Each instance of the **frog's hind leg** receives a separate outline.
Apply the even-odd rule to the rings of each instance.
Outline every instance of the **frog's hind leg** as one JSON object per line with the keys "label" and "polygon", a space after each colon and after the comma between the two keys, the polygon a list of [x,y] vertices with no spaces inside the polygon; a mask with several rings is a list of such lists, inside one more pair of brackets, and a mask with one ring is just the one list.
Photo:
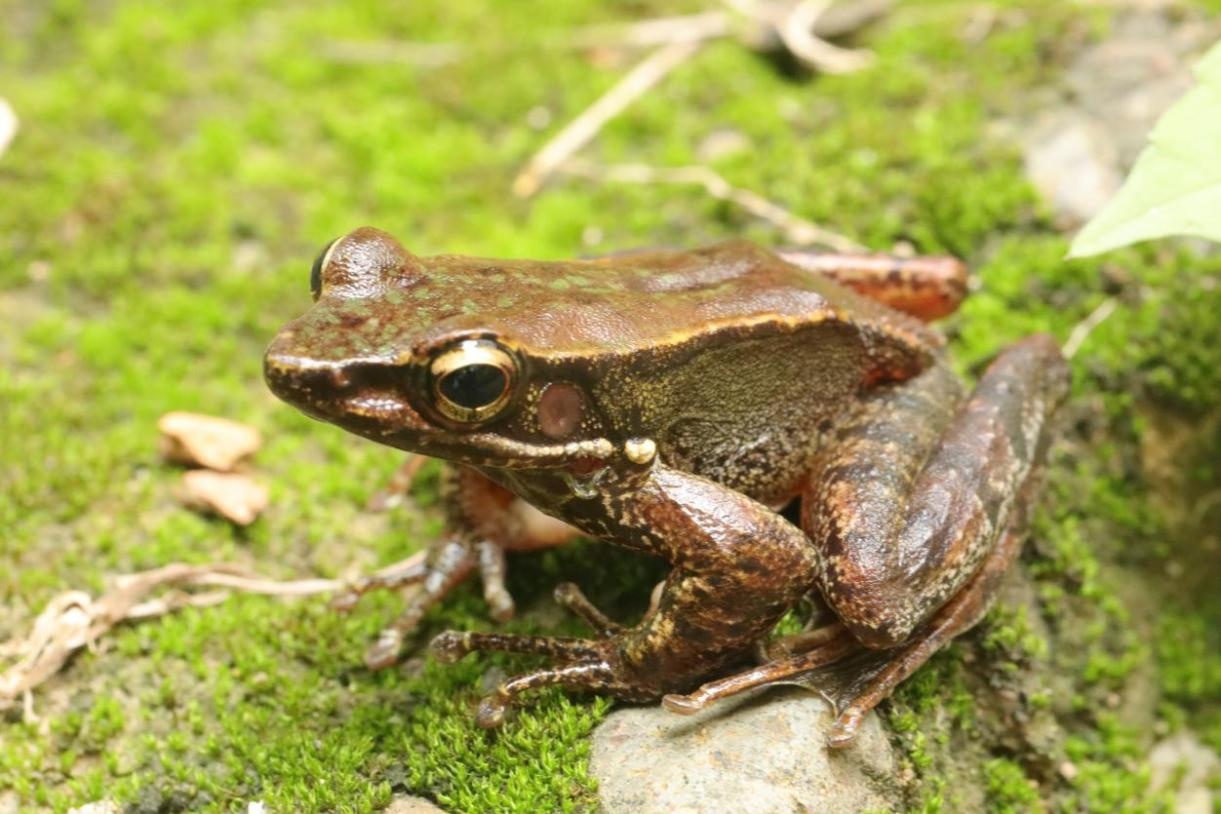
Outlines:
{"label": "frog's hind leg", "polygon": [[804,681],[818,688],[836,706],[837,718],[827,739],[830,747],[844,747],[852,742],[865,715],[947,643],[979,622],[990,606],[1003,575],[1017,558],[1025,535],[1030,506],[1041,479],[1033,475],[1025,483],[1017,507],[999,541],[971,582],[950,600],[909,645],[890,651],[876,651],[864,655],[864,661],[878,665],[875,673],[866,663],[857,668],[861,672],[851,681],[833,668],[822,681],[814,674]]}
{"label": "frog's hind leg", "polygon": [[1027,508],[1036,488],[1036,465],[1047,442],[1046,421],[1065,390],[1065,368],[1057,347],[1047,337],[1035,337],[1008,350],[988,369],[975,392],[959,407],[959,386],[949,370],[935,367],[914,381],[876,394],[844,428],[817,470],[802,505],[803,523],[819,550],[822,595],[851,635],[841,636],[832,628],[811,638],[811,652],[782,658],[705,686],[691,695],[666,698],[667,708],[690,713],[710,702],[764,683],[796,683],[814,686],[835,704],[838,716],[829,741],[837,747],[850,743],[863,716],[945,643],[978,621],[1021,543]]}
{"label": "frog's hind leg", "polygon": [[1067,368],[1057,346],[1049,336],[1033,336],[1005,350],[985,372],[975,390],[961,405],[955,404],[956,381],[940,364],[910,382],[879,391],[842,429],[816,467],[802,502],[802,523],[819,552],[819,587],[826,602],[857,639],[870,648],[883,649],[902,645],[972,579],[1001,538],[1049,441],[1048,419],[1067,391]]}
{"label": "frog's hind leg", "polygon": [[879,393],[856,420],[848,423],[812,477],[803,507],[803,524],[819,549],[819,585],[825,600],[857,640],[870,649],[890,651],[873,660],[882,667],[840,699],[845,704],[830,742],[840,746],[850,741],[862,716],[946,642],[978,621],[994,592],[1000,575],[1016,556],[1050,436],[1048,425],[1052,414],[1067,392],[1067,367],[1056,343],[1048,336],[1033,336],[1005,350],[985,372],[973,393],[955,408],[947,371],[934,367],[913,382]]}
{"label": "frog's hind leg", "polygon": [[779,249],[776,253],[787,262],[825,276],[865,297],[877,301],[928,322],[949,315],[957,309],[967,293],[968,274],[965,265],[956,258],[945,256],[930,256],[905,258],[887,255],[860,255],[825,253],[799,249]]}
{"label": "frog's hind leg", "polygon": [[691,695],[665,697],[666,708],[690,714],[717,700],[756,686],[785,683],[814,687],[835,706],[837,716],[827,743],[838,748],[851,743],[864,715],[949,641],[978,622],[989,605],[1003,574],[1018,554],[1038,481],[1039,463],[1048,440],[1045,424],[1066,388],[1066,371],[1057,347],[1046,337],[1035,337],[1010,349],[986,372],[977,389],[961,408],[954,409],[956,386],[946,370],[882,395],[842,432],[839,445],[815,477],[815,489],[803,507],[804,523],[821,551],[823,595],[843,623],[785,639],[785,648],[811,647],[810,652],[775,659],[743,673],[706,684]]}

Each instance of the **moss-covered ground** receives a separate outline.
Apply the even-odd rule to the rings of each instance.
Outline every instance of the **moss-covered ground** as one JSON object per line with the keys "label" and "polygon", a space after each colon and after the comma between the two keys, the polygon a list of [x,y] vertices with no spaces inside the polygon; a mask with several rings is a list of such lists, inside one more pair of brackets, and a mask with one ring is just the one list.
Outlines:
{"label": "moss-covered ground", "polygon": [[[627,65],[611,51],[556,48],[572,26],[699,9],[696,1],[337,2],[0,0],[0,90],[21,117],[20,136],[0,161],[0,639],[19,632],[58,590],[102,590],[108,576],[173,562],[238,561],[272,576],[335,575],[399,560],[432,539],[439,522],[428,507],[370,516],[361,506],[397,465],[397,454],[308,421],[269,397],[261,381],[261,349],[279,325],[308,304],[308,264],[324,241],[366,222],[395,232],[412,250],[553,258],[646,245],[687,245],[740,235],[777,243],[772,230],[693,189],[556,183],[528,203],[508,194],[512,174],[548,134],[610,85]],[[1221,263],[1171,243],[1086,262],[1062,262],[1066,244],[1022,176],[1019,156],[989,125],[1030,115],[1030,90],[1051,84],[1075,53],[1107,34],[1112,10],[1051,0],[1016,2],[906,1],[863,37],[879,58],[871,70],[837,78],[798,76],[727,41],[711,46],[604,131],[588,154],[596,160],[691,164],[708,135],[732,128],[751,146],[713,160],[724,176],[874,248],[959,253],[978,271],[979,290],[945,328],[968,375],[1005,343],[1037,329],[1063,337],[1108,296],[1119,304],[1074,359],[1075,390],[1025,563],[990,619],[908,683],[884,712],[907,757],[910,806],[923,811],[1160,811],[1168,796],[1151,792],[1143,755],[1156,736],[1187,726],[1221,748],[1216,580],[1221,377]],[[360,666],[363,647],[396,606],[391,597],[370,598],[348,617],[332,614],[322,599],[291,602],[247,596],[119,630],[34,695],[35,720],[13,710],[0,719],[0,810],[58,810],[105,797],[142,811],[235,810],[256,799],[277,811],[372,811],[407,790],[462,812],[589,811],[596,793],[586,770],[588,735],[610,704],[546,693],[500,733],[477,731],[469,707],[492,658],[444,667],[418,659],[373,675]],[[273,492],[267,515],[245,532],[186,512],[171,497],[179,472],[157,460],[155,419],[178,408],[249,420],[268,436],[256,465]],[[548,589],[560,579],[577,579],[601,602],[626,609],[648,593],[655,567],[588,543],[510,561],[524,630],[557,629]],[[366,41],[459,43],[457,58],[438,65],[387,56],[363,63],[342,56]],[[473,588],[428,617],[426,628],[490,626]]]}

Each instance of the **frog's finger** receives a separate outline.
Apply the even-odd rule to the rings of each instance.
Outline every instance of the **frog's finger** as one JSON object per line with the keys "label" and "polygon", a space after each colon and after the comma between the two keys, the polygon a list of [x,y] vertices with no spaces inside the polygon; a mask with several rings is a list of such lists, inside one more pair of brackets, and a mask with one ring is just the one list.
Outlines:
{"label": "frog's finger", "polygon": [[569,661],[575,661],[599,657],[602,651],[598,642],[579,638],[454,631],[445,631],[434,638],[430,645],[430,650],[437,659],[445,663],[456,662],[471,652],[482,651],[493,651],[542,655]]}
{"label": "frog's finger", "polygon": [[604,637],[613,635],[624,630],[624,626],[611,620],[590,601],[576,584],[569,582],[565,582],[557,585],[554,594],[554,598],[557,604],[581,618],[591,626],[599,635]]}
{"label": "frog's finger", "polygon": [[546,686],[561,685],[580,690],[594,690],[611,688],[614,682],[613,672],[605,661],[597,659],[550,669],[545,669],[512,678],[499,685],[494,693],[481,701],[476,717],[477,726],[487,729],[498,727],[503,723],[509,706],[515,698],[525,692]]}
{"label": "frog's finger", "polygon": [[475,555],[471,546],[461,541],[453,540],[445,543],[439,549],[420,584],[418,592],[412,596],[406,608],[396,620],[379,634],[378,641],[365,653],[365,663],[371,669],[380,669],[396,664],[406,636],[415,630],[428,610],[438,603],[470,574],[475,568]]}
{"label": "frog's finger", "polygon": [[426,456],[409,453],[403,463],[397,468],[383,488],[371,495],[366,504],[366,510],[374,512],[383,512],[400,505],[407,497],[410,489],[421,469],[429,460]]}
{"label": "frog's finger", "polygon": [[781,660],[790,656],[807,652],[819,647],[843,634],[844,626],[837,621],[822,626],[791,635],[781,636],[774,639],[761,641],[757,650],[764,662]]}
{"label": "frog's finger", "polygon": [[505,552],[501,546],[491,541],[481,541],[476,547],[484,597],[489,607],[490,616],[498,622],[506,622],[515,615],[516,605],[505,584],[506,570]]}
{"label": "frog's finger", "polygon": [[715,701],[727,698],[753,688],[776,683],[801,675],[838,660],[847,654],[859,648],[859,644],[841,628],[838,633],[807,652],[764,664],[743,672],[704,684],[694,692],[686,695],[669,694],[663,697],[662,702],[665,709],[679,714],[688,715],[696,713]]}
{"label": "frog's finger", "polygon": [[426,561],[426,552],[419,552],[404,560],[382,569],[375,574],[363,576],[349,583],[345,590],[332,598],[330,605],[332,609],[344,612],[349,611],[364,594],[377,590],[396,590],[420,582],[429,574],[429,568]]}

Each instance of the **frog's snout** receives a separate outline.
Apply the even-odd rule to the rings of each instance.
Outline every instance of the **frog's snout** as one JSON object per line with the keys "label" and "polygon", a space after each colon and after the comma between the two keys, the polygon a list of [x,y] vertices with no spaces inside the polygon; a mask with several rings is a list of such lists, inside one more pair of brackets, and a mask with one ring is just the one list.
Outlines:
{"label": "frog's snout", "polygon": [[265,355],[263,369],[265,381],[272,393],[282,400],[312,415],[323,418],[331,418],[324,406],[333,403],[336,395],[348,389],[351,383],[351,377],[344,369],[301,357],[277,348],[277,343],[273,343]]}

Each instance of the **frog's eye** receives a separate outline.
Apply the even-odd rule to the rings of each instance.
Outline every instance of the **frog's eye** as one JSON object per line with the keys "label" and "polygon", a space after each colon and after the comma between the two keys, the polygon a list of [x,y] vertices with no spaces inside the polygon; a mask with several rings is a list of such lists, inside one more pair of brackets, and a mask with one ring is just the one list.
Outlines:
{"label": "frog's eye", "polygon": [[322,273],[329,261],[331,253],[340,239],[334,239],[327,244],[319,253],[315,259],[311,268],[310,287],[312,296],[315,301],[319,298],[322,286]]}
{"label": "frog's eye", "polygon": [[512,357],[492,342],[485,340],[466,340],[435,358],[429,368],[435,402],[439,411],[448,418],[465,423],[481,422],[495,416],[508,402],[513,388],[516,366]]}

